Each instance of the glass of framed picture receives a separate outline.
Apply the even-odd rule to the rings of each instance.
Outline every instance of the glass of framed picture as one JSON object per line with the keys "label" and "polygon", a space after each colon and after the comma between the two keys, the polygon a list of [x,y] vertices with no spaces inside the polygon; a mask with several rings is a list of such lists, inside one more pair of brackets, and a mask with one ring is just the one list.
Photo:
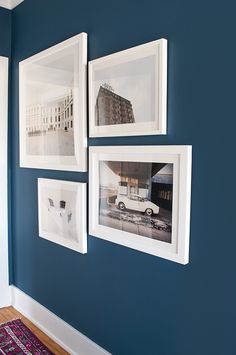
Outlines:
{"label": "glass of framed picture", "polygon": [[90,194],[90,220],[89,227],[91,235],[119,244],[170,260],[184,264],[188,263],[189,257],[189,236],[191,181],[191,146],[126,146],[110,147],[90,147],[90,168],[89,172]]}
{"label": "glass of framed picture", "polygon": [[39,230],[39,236],[50,241],[81,253],[87,253],[86,215],[86,183],[81,183],[40,178],[38,181],[38,196]]}
{"label": "glass of framed picture", "polygon": [[160,39],[97,59],[89,62],[89,112],[90,118],[89,122],[90,134],[91,137],[145,135],[162,134],[166,134],[166,113],[167,91],[167,40]]}
{"label": "glass of framed picture", "polygon": [[74,171],[87,171],[86,154],[87,141],[86,112],[86,78],[87,56],[87,34],[82,33],[75,36],[20,62],[19,66],[20,78],[20,166],[24,167]]}

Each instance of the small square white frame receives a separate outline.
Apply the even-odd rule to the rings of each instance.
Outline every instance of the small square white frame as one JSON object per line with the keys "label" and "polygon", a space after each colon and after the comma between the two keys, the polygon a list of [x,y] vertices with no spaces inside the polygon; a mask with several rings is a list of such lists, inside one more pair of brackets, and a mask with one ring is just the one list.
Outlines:
{"label": "small square white frame", "polygon": [[[20,122],[20,167],[58,170],[71,171],[87,171],[87,33],[81,33],[30,57],[24,60],[19,63],[19,90]],[[75,46],[77,59],[75,62],[74,85],[74,132],[75,156],[68,156],[30,155],[26,153],[26,125],[24,112],[25,102],[25,82],[24,71],[32,64],[38,63],[37,61],[64,50],[73,45]]]}
{"label": "small square white frame", "polygon": [[[160,39],[148,43],[115,53],[89,62],[89,133],[90,137],[126,136],[151,135],[165,135],[167,130],[167,39]],[[155,99],[155,119],[153,122],[149,121],[140,123],[132,123],[109,125],[97,126],[95,123],[95,112],[94,108],[95,106],[93,80],[94,80],[94,72],[97,70],[134,60],[140,59],[151,55],[155,55],[155,65],[157,76],[155,79],[155,88],[156,94]]]}
{"label": "small square white frame", "polygon": [[[82,183],[67,181],[50,179],[38,178],[38,211],[39,233],[39,237],[50,241],[83,254],[87,253],[87,236],[86,225],[87,221],[86,198],[86,183]],[[72,241],[66,240],[52,233],[45,231],[43,227],[41,209],[42,211],[41,200],[41,195],[43,188],[58,189],[71,189],[76,190],[77,195],[76,206],[77,215],[76,218],[76,223],[78,235],[78,243]]]}
{"label": "small square white frame", "polygon": [[[89,192],[90,211],[89,226],[89,233],[94,236],[112,242],[173,261],[186,265],[189,261],[189,241],[190,219],[191,181],[191,170],[192,150],[192,146],[108,146],[106,147],[90,147],[89,176],[90,191]],[[106,161],[155,162],[163,162],[173,163],[174,167],[173,178],[173,196],[172,219],[172,240],[171,244],[116,229],[99,224],[99,161]]]}

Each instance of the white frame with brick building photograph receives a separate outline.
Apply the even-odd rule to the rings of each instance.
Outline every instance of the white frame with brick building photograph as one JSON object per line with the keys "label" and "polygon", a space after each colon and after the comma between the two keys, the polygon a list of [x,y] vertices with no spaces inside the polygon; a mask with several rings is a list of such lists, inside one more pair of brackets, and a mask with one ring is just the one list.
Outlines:
{"label": "white frame with brick building photograph", "polygon": [[39,227],[39,236],[52,242],[81,253],[87,253],[86,212],[86,183],[82,183],[67,181],[48,179],[38,178],[38,205]]}
{"label": "white frame with brick building photograph", "polygon": [[190,198],[191,194],[191,146],[111,146],[107,147],[90,147],[90,155],[89,178],[90,189],[89,193],[90,211],[89,231],[91,235],[119,244],[183,264],[187,264],[189,259]]}
{"label": "white frame with brick building photograph", "polygon": [[157,135],[166,134],[167,79],[167,40],[160,39],[103,57],[89,62],[89,125],[91,137],[120,136],[143,135]]}
{"label": "white frame with brick building photograph", "polygon": [[87,171],[87,159],[86,152],[87,148],[86,89],[87,47],[87,33],[82,33],[75,36],[20,62],[19,67],[20,85],[19,89],[20,97],[20,166],[23,167],[73,171]]}

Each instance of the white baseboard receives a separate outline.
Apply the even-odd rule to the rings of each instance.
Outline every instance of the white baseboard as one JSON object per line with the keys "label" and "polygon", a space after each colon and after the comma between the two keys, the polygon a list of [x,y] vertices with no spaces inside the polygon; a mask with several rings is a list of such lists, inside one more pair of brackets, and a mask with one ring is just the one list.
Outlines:
{"label": "white baseboard", "polygon": [[12,305],[11,296],[12,298],[11,290],[11,286],[4,286],[6,287],[2,287],[0,294],[0,308],[8,307]]}
{"label": "white baseboard", "polygon": [[12,306],[20,312],[36,325],[40,329],[58,344],[72,355],[112,355],[106,351],[81,333],[64,321],[29,296],[17,288],[11,285],[12,293]]}

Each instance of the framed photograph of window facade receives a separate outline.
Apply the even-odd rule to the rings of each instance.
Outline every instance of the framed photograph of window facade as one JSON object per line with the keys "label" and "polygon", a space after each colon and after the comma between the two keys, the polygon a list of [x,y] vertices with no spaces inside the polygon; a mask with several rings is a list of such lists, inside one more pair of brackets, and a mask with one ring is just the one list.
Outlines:
{"label": "framed photograph of window facade", "polygon": [[90,194],[90,214],[89,231],[91,235],[119,244],[167,259],[184,264],[188,263],[189,257],[190,198],[191,192],[191,146],[126,146],[110,147],[90,147],[90,167],[89,172]]}
{"label": "framed photograph of window facade", "polygon": [[82,33],[75,36],[20,62],[19,67],[20,85],[19,89],[20,95],[20,166],[23,167],[72,171],[87,171],[86,155],[87,141],[86,108],[86,79],[87,57],[87,34]]}
{"label": "framed photograph of window facade", "polygon": [[87,253],[86,215],[86,183],[82,183],[38,178],[38,204],[39,226],[39,236],[50,241],[81,253]]}
{"label": "framed photograph of window facade", "polygon": [[167,40],[160,39],[97,59],[89,62],[89,119],[90,137],[145,135],[166,134],[166,117],[167,95]]}

